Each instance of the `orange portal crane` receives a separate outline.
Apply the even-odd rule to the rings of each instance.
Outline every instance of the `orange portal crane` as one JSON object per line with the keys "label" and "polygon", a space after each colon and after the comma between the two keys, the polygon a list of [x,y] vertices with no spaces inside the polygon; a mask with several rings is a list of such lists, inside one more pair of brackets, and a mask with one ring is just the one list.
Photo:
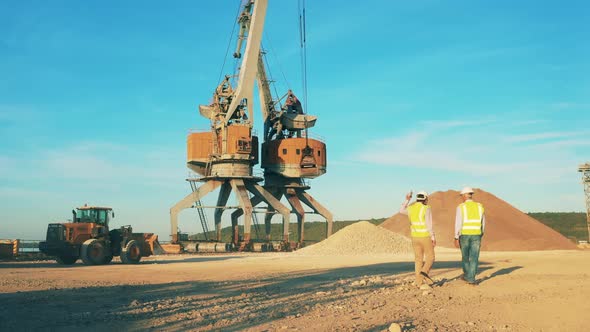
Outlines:
{"label": "orange portal crane", "polygon": [[[271,96],[260,48],[268,0],[255,0],[246,3],[238,20],[240,31],[235,57],[242,60],[236,88],[232,86],[229,75],[214,90],[212,104],[199,106],[199,113],[211,121],[211,131],[189,133],[187,141],[187,167],[202,177],[189,181],[200,182],[200,186],[192,185],[193,191],[170,209],[172,243],[179,243],[181,239],[178,230],[178,212],[191,207],[202,209],[201,199],[216,189],[220,188],[214,215],[217,241],[221,241],[221,218],[224,211],[229,208],[226,204],[233,190],[240,205],[232,215],[232,242],[237,250],[248,250],[252,248],[251,229],[254,206],[262,202],[268,205],[265,219],[266,237],[270,242],[270,222],[275,213],[281,214],[283,221],[283,243],[289,243],[289,220],[291,211],[279,201],[284,194],[298,216],[300,241],[303,241],[303,222],[305,212],[301,206],[300,200],[328,219],[328,235],[331,234],[332,214],[304,191],[310,187],[305,186],[302,179],[316,177],[326,172],[325,143],[302,135],[301,131],[315,125],[316,117],[303,114],[301,104],[291,91],[286,96],[285,106],[278,110]],[[265,126],[262,162],[264,170],[264,186],[259,184],[263,179],[253,175],[252,167],[258,163],[258,137],[253,134],[253,88],[257,82]],[[244,216],[244,235],[239,235],[238,218]]]}
{"label": "orange portal crane", "polygon": [[[329,237],[332,232],[333,218],[332,213],[307,192],[310,188],[304,180],[318,177],[326,173],[327,163],[326,144],[319,139],[311,138],[307,130],[314,126],[318,117],[306,114],[302,104],[290,89],[280,100],[274,100],[270,91],[270,82],[268,78],[262,53],[259,54],[257,83],[260,97],[262,116],[264,123],[264,128],[261,158],[261,166],[264,170],[264,188],[279,200],[284,196],[290,204],[292,211],[297,217],[298,225],[297,229],[298,237],[297,246],[303,245],[304,233],[305,210],[302,203],[311,208],[313,212],[322,216],[326,219],[326,233]],[[232,213],[232,222],[244,213],[241,208]],[[273,214],[266,213],[265,224],[270,225]],[[252,202],[254,206],[261,202],[259,198],[254,198]],[[277,107],[282,99],[286,99],[282,107]],[[284,232],[284,242],[288,241],[288,233]],[[247,26],[240,31],[248,32]],[[273,212],[273,207],[269,205],[269,210]]]}
{"label": "orange portal crane", "polygon": [[587,218],[588,238],[589,237],[588,241],[590,244],[590,163],[586,163],[579,166],[578,171],[582,173],[582,182],[584,187],[585,201],[586,208]]}

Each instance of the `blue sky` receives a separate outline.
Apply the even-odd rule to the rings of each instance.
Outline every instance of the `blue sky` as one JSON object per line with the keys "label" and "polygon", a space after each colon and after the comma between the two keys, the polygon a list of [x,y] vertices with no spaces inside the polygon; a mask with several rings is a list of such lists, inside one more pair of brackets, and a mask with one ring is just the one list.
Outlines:
{"label": "blue sky", "polygon": [[[337,219],[377,218],[393,215],[408,189],[433,191],[455,189],[468,185],[488,190],[524,211],[583,211],[584,204],[577,164],[590,160],[590,5],[584,1],[409,1],[307,1],[308,113],[320,116],[313,133],[324,137],[328,145],[328,173],[312,182],[312,195],[331,209]],[[192,128],[207,129],[209,121],[199,116],[196,106],[208,103],[218,81],[239,1],[141,1],[88,3],[76,1],[0,1],[0,217],[0,238],[43,239],[47,223],[68,219],[70,208],[87,203],[113,206],[117,212],[114,225],[133,224],[137,231],[154,231],[167,241],[169,230],[169,208],[189,192],[185,162],[186,133]],[[270,70],[280,91],[302,89],[296,0],[270,0],[262,45],[269,51]],[[198,231],[194,210],[181,213],[180,226],[184,231]],[[228,58],[223,74],[233,72],[234,61]],[[256,126],[261,133],[260,115],[256,112]]]}

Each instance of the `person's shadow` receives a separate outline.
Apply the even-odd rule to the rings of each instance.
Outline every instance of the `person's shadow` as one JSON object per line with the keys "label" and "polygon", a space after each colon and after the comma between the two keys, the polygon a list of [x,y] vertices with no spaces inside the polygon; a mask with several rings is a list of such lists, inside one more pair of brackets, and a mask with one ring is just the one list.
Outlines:
{"label": "person's shadow", "polygon": [[490,275],[478,280],[478,284],[480,284],[488,280],[501,275],[505,275],[510,273],[516,270],[523,268],[522,266],[511,266],[513,267],[504,268],[497,271],[496,271]]}
{"label": "person's shadow", "polygon": [[[522,266],[514,266],[505,268],[498,270],[487,276],[477,280],[476,281],[477,284],[480,284],[486,281],[495,277],[508,274],[514,271],[522,268]],[[438,281],[432,284],[436,286],[441,286],[445,284],[457,280],[461,280],[462,274],[459,275],[451,279],[444,278]],[[494,268],[492,267],[480,267],[478,273],[479,274],[482,272]]]}

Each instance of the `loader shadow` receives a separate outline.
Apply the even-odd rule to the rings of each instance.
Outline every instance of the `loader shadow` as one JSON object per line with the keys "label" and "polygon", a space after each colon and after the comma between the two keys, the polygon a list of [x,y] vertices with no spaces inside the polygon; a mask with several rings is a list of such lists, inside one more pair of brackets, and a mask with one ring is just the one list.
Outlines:
{"label": "loader shadow", "polygon": [[[355,280],[377,277],[387,278],[413,276],[414,262],[392,262],[353,267],[285,273],[258,278],[247,278],[236,280],[212,281],[190,281],[152,284],[88,287],[0,294],[0,301],[7,310],[0,311],[0,330],[12,330],[16,329],[31,330],[39,329],[60,330],[84,329],[101,330],[111,329],[135,331],[150,329],[170,331],[199,330],[231,330],[256,329],[257,326],[297,314],[303,315],[318,306],[329,306],[343,300],[361,295],[367,295],[384,286],[380,284],[369,285],[350,291],[351,283]],[[456,261],[436,262],[435,269],[460,269],[461,263]],[[229,269],[227,273],[240,273]]]}
{"label": "loader shadow", "polygon": [[[85,265],[79,259],[75,264],[69,265],[62,265],[52,260],[40,262],[32,261],[6,261],[0,262],[0,269],[15,268],[21,269],[42,268],[59,268],[64,269],[81,268],[90,267]],[[223,255],[213,256],[206,255],[197,257],[191,256],[186,258],[172,259],[161,259],[163,260],[156,259],[142,260],[135,266],[165,264],[172,264],[196,262],[202,262],[223,261],[231,259],[235,259],[242,258],[242,256],[232,256],[228,255],[222,256]],[[93,265],[92,268],[108,267],[110,266],[123,265],[120,261],[115,261],[108,264],[102,265]]]}
{"label": "loader shadow", "polygon": [[226,260],[243,258],[245,256],[236,256],[224,255],[212,256],[206,255],[208,256],[202,256],[196,257],[192,256],[189,258],[176,259],[162,260],[148,260],[140,262],[140,264],[175,264],[179,263],[200,262],[225,261]]}

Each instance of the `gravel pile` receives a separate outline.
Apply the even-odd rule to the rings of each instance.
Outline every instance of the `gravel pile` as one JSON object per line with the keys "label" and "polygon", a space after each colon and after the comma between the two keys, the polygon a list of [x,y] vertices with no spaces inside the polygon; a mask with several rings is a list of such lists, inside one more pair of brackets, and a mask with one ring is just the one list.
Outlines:
{"label": "gravel pile", "polygon": [[[485,235],[482,240],[481,250],[500,251],[556,250],[561,249],[576,249],[575,244],[561,234],[519,210],[505,201],[486,191],[479,189],[475,189],[474,200],[483,204],[485,209],[486,219]],[[449,190],[445,192],[436,192],[430,195],[428,204],[432,207],[433,221],[433,226],[438,246],[450,248],[454,248],[454,224],[457,205],[462,202],[458,191]],[[397,213],[382,223],[382,227],[401,235],[409,236],[410,232],[408,216]]]}
{"label": "gravel pile", "polygon": [[412,247],[411,240],[404,236],[392,232],[381,227],[378,227],[366,221],[360,221],[344,228],[337,232],[327,239],[318,243],[304,248],[297,251],[297,253],[307,255],[356,255],[379,254],[403,254],[413,252]]}

